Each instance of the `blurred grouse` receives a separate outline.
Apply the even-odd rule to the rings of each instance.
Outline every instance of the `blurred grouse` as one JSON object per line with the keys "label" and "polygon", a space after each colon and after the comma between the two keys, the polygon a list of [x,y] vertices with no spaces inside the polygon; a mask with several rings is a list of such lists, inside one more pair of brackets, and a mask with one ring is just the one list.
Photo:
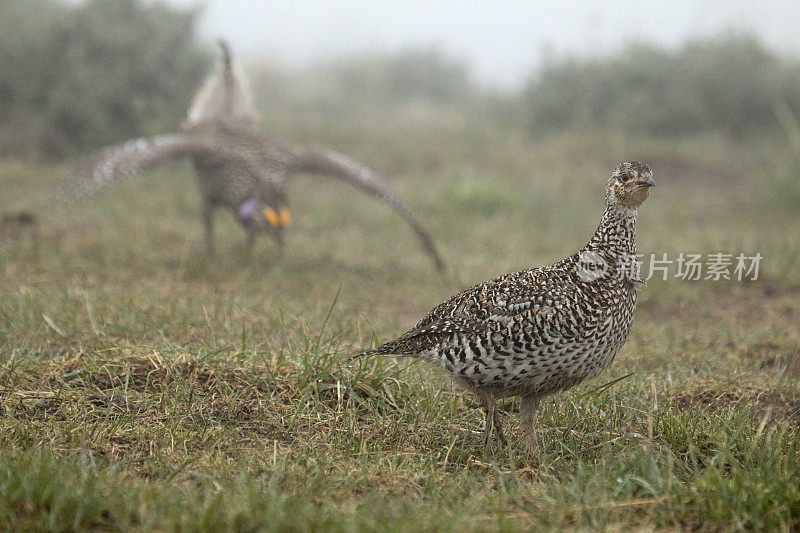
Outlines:
{"label": "blurred grouse", "polygon": [[287,146],[256,128],[257,118],[248,81],[241,71],[233,65],[227,45],[220,40],[222,55],[215,71],[196,94],[181,133],[136,139],[102,149],[90,157],[76,172],[68,186],[67,197],[74,199],[90,196],[117,180],[143,171],[167,161],[188,157],[193,163],[202,200],[206,247],[209,254],[214,254],[213,219],[216,207],[227,207],[234,212],[247,234],[248,251],[252,248],[257,233],[268,233],[281,245],[284,228],[291,222],[286,197],[287,175],[300,172],[309,172],[337,178],[357,187],[393,208],[410,224],[426,251],[440,270],[444,265],[429,235],[422,227],[396,192],[368,168],[347,157],[332,150],[302,146]]}
{"label": "blurred grouse", "polygon": [[641,282],[636,269],[635,225],[638,207],[643,203],[654,183],[650,168],[643,163],[625,162],[616,167],[607,183],[605,195],[605,210],[598,228],[586,246],[576,253],[552,265],[501,276],[458,293],[435,308],[412,329],[400,337],[357,356],[361,357],[375,354],[419,357],[445,369],[457,384],[474,393],[486,411],[486,438],[490,437],[492,425],[503,440],[500,416],[495,399],[521,395],[520,415],[523,443],[528,450],[538,449],[534,423],[541,399],[592,378],[609,366],[627,338],[633,319],[636,300],[636,285]]}

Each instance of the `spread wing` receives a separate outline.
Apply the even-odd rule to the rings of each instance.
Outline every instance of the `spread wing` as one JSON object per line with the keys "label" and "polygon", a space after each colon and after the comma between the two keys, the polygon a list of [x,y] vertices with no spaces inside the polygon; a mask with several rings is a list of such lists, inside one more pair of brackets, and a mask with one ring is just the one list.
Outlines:
{"label": "spread wing", "polygon": [[75,169],[71,178],[64,187],[63,197],[70,201],[82,200],[95,195],[107,187],[126,177],[137,175],[167,162],[189,157],[212,157],[216,159],[227,159],[245,167],[253,177],[273,187],[279,186],[272,169],[267,166],[261,158],[259,153],[245,147],[239,147],[222,138],[211,135],[187,134],[169,134],[146,138],[140,138],[104,148],[91,155],[85,162]]}
{"label": "spread wing", "polygon": [[214,148],[180,134],[164,135],[148,138],[138,138],[119,144],[106,147],[94,153],[82,164],[76,168],[65,187],[65,195],[67,199],[75,201],[93,196],[110,185],[126,177],[138,174],[169,161],[175,160],[213,150]]}
{"label": "spread wing", "polygon": [[357,162],[333,150],[299,146],[292,149],[292,158],[288,167],[289,171],[314,173],[337,178],[358,188],[389,206],[404,218],[412,228],[421,242],[424,248],[439,270],[444,270],[444,264],[428,232],[424,229],[399,195],[373,171]]}

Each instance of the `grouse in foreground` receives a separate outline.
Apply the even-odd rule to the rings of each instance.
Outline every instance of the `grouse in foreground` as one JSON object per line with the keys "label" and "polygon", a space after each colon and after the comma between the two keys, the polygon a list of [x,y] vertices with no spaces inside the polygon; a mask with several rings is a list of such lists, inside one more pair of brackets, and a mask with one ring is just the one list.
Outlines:
{"label": "grouse in foreground", "polygon": [[418,357],[443,368],[457,384],[475,394],[486,412],[486,438],[490,438],[492,426],[503,440],[500,416],[495,399],[521,395],[520,418],[523,446],[530,451],[538,449],[534,419],[543,399],[594,377],[610,365],[627,338],[634,316],[637,284],[642,283],[636,264],[635,228],[637,212],[654,184],[650,168],[644,163],[624,162],[616,167],[608,180],[605,193],[605,209],[600,224],[586,246],[574,254],[552,265],[504,275],[462,291],[436,307],[415,326],[402,336],[357,356],[386,355]]}

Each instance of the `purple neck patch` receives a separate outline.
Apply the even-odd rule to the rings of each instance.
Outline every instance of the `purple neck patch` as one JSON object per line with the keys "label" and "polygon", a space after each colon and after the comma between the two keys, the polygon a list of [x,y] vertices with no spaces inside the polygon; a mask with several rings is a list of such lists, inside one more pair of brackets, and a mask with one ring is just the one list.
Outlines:
{"label": "purple neck patch", "polygon": [[249,198],[238,207],[237,214],[238,218],[241,224],[248,225],[253,222],[255,216],[257,211],[258,204],[257,200],[253,198]]}

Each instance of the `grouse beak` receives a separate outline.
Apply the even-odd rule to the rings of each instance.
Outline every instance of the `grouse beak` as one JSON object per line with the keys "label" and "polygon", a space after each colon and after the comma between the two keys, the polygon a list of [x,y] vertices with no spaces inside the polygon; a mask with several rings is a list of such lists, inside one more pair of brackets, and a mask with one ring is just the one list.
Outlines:
{"label": "grouse beak", "polygon": [[655,186],[655,182],[652,177],[649,177],[646,182],[643,183],[644,186],[651,187]]}

